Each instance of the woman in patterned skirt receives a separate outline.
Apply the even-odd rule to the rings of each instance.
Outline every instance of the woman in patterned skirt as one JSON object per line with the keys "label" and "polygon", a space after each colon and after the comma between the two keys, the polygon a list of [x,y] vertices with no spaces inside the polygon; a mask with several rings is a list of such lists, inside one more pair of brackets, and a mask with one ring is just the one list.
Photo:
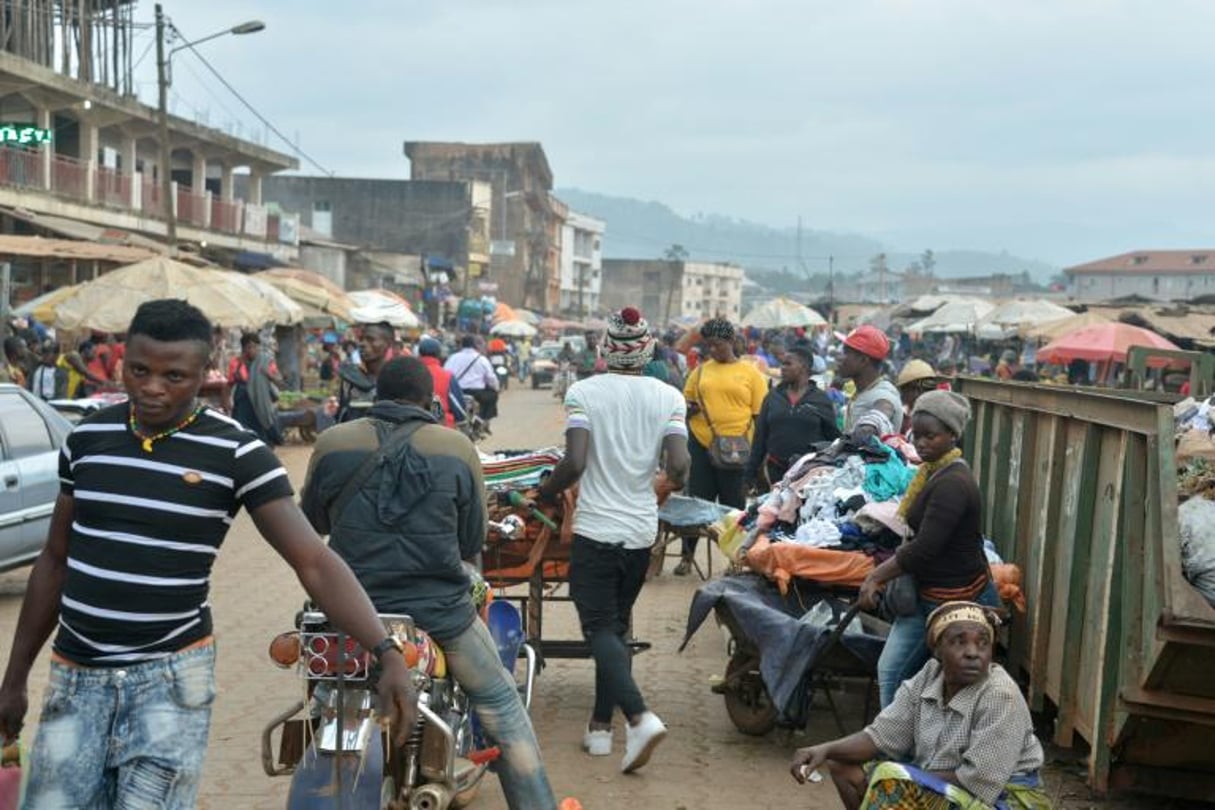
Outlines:
{"label": "woman in patterned skirt", "polygon": [[826,765],[845,808],[928,810],[995,808],[1002,810],[1034,810],[1051,807],[1037,774],[1044,760],[1042,748],[1033,732],[1029,709],[1015,681],[990,658],[997,619],[988,608],[972,602],[948,602],[935,609],[927,620],[927,640],[934,657],[915,676],[901,684],[895,698],[864,731],[826,743],[797,750],[791,769],[796,782],[817,781],[817,768]]}

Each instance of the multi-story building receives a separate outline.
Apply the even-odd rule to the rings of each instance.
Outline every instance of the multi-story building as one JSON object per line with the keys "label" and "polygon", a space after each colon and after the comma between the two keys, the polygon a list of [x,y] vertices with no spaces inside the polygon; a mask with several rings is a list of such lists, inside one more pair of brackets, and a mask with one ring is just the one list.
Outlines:
{"label": "multi-story building", "polygon": [[600,299],[602,264],[602,240],[607,225],[601,220],[570,210],[562,227],[560,274],[560,308],[562,313],[575,318],[583,318],[600,311]]}
{"label": "multi-story building", "polygon": [[[97,50],[98,41],[128,42],[133,29],[131,2],[61,2],[39,0],[46,13],[30,15],[11,9],[0,23],[0,125],[0,147],[0,230],[9,234],[47,233],[78,239],[150,245],[163,250],[168,228],[161,196],[161,179],[169,173],[179,245],[223,258],[256,254],[290,262],[298,253],[298,220],[291,212],[269,210],[261,203],[261,181],[271,173],[299,166],[293,157],[174,115],[169,115],[170,166],[161,165],[157,109],[138,102],[128,71],[120,70],[116,53],[111,76],[108,59]],[[66,261],[23,261],[21,252],[11,253],[18,300],[43,288],[82,280]],[[75,42],[59,43],[57,25],[69,8],[87,20]],[[246,198],[236,196],[234,176],[246,171],[250,179]]]}
{"label": "multi-story building", "polygon": [[560,287],[560,237],[563,214],[551,195],[553,177],[541,144],[532,142],[488,144],[473,144],[442,142],[405,142],[403,151],[411,162],[411,180],[452,181],[477,181],[489,184],[492,190],[491,257],[487,288],[496,286],[496,295],[506,303],[553,312],[559,307]]}
{"label": "multi-story building", "polygon": [[626,306],[639,306],[651,323],[665,325],[674,320],[723,317],[736,322],[740,317],[742,289],[745,278],[742,267],[728,263],[660,260],[604,259],[600,303],[604,309],[616,309]]}
{"label": "multi-story building", "polygon": [[1064,269],[1069,280],[1068,297],[1080,302],[1113,300],[1133,296],[1162,301],[1185,301],[1202,296],[1215,295],[1215,249],[1134,251]]}
{"label": "multi-story building", "polygon": [[[464,295],[480,294],[479,284],[490,261],[489,244],[491,214],[490,185],[462,180],[418,181],[302,176],[274,176],[263,181],[263,196],[289,210],[299,211],[304,225],[318,237],[358,247],[367,252],[423,257],[451,266],[455,274],[454,289]],[[415,279],[405,280],[405,274],[398,270],[387,274],[401,279],[402,286],[415,286]],[[381,256],[370,264],[387,269],[394,263]],[[353,279],[345,279],[346,286],[352,286]]]}

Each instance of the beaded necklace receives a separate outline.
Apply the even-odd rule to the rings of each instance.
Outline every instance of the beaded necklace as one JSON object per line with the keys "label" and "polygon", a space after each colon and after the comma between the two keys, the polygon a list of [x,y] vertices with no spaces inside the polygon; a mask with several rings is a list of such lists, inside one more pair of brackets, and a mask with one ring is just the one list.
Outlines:
{"label": "beaded necklace", "polygon": [[154,442],[171,436],[181,431],[194,422],[206,406],[200,404],[195,407],[191,413],[175,426],[153,435],[147,435],[141,432],[137,425],[134,407],[129,407],[129,428],[136,438],[140,440],[142,449],[148,453],[153,452],[153,446]]}

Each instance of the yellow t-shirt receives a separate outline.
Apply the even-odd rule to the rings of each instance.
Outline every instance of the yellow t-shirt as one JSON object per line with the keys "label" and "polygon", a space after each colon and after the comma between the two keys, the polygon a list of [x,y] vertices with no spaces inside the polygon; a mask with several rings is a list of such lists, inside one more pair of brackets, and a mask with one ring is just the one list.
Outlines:
{"label": "yellow t-shirt", "polygon": [[712,418],[713,428],[719,436],[751,436],[755,418],[759,413],[768,389],[768,381],[754,365],[740,360],[723,364],[710,359],[702,362],[688,377],[683,391],[688,402],[698,402],[702,408],[688,420],[689,428],[697,441],[706,448],[712,443],[712,432],[704,414],[706,410]]}

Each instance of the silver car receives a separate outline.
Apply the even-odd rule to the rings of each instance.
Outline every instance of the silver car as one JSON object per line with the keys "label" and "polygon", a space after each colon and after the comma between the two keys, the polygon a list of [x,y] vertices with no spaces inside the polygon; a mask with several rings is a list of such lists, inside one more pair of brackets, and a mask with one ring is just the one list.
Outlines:
{"label": "silver car", "polygon": [[60,449],[72,427],[66,419],[49,406],[18,386],[11,384],[0,384],[0,572],[30,563],[37,557],[46,542],[51,514],[59,491],[58,461]]}

